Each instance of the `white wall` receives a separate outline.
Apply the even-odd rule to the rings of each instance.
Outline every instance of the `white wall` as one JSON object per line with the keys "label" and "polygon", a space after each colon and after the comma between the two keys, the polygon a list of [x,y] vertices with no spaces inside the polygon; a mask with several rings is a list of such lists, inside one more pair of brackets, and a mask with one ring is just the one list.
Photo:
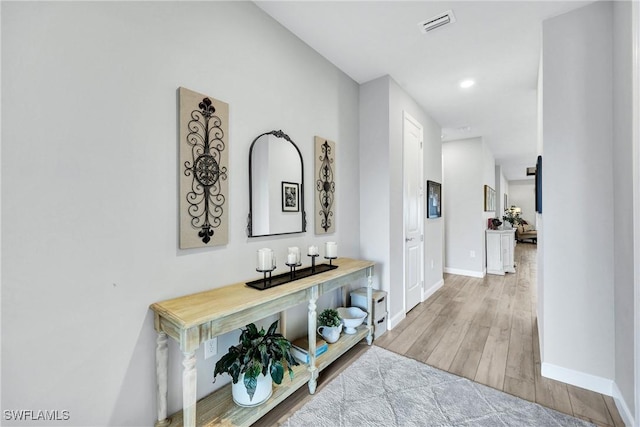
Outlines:
{"label": "white wall", "polygon": [[[482,146],[482,161],[481,165],[482,169],[482,178],[481,182],[485,183],[495,190],[496,188],[495,159],[493,154],[487,145],[483,141]],[[492,211],[483,212],[483,216],[480,229],[477,235],[479,240],[482,242],[482,268],[483,276],[486,272],[486,238],[487,220],[490,218],[502,217],[498,209],[500,205],[499,201],[497,200],[500,196],[499,192],[495,192],[495,209]]]}
{"label": "white wall", "polygon": [[485,231],[487,227],[487,219],[495,217],[495,212],[484,212],[484,184],[495,189],[495,159],[480,137],[443,143],[443,206],[446,213],[445,224],[445,272],[482,277],[486,271],[485,256]]}
{"label": "white wall", "polygon": [[[540,326],[544,337],[542,374],[557,379],[610,394],[615,371],[614,278],[614,247],[612,214],[614,210],[612,156],[612,5],[607,2],[598,2],[543,22],[544,128],[543,184],[544,250],[544,321]],[[567,226],[567,213],[571,214],[571,226]],[[589,230],[583,234],[575,230]]]}
{"label": "white wall", "polygon": [[360,221],[359,228],[361,256],[365,259],[376,261],[376,275],[374,279],[374,286],[378,289],[384,290],[390,293],[389,249],[390,245],[390,201],[390,182],[389,178],[390,160],[387,154],[389,150],[389,78],[385,76],[360,85],[359,103],[360,111],[359,116],[360,140],[359,163],[367,166],[359,169],[360,199]]}
{"label": "white wall", "polygon": [[[504,175],[503,171],[502,166],[496,164],[495,169],[496,199],[496,217],[502,220],[502,216],[504,215],[504,210],[509,206],[505,206],[504,198],[506,194],[508,201],[509,199],[509,184]],[[506,202],[510,204],[509,201]]]}
{"label": "white wall", "polygon": [[[389,327],[395,326],[405,316],[404,305],[403,275],[404,269],[403,188],[402,148],[403,144],[403,110],[422,124],[424,131],[424,171],[425,179],[441,180],[441,151],[440,128],[404,90],[387,75],[362,85],[360,91],[360,163],[365,166],[360,169],[361,217],[360,233],[362,257],[382,262],[385,266],[379,287],[389,292]],[[425,222],[425,257],[428,261],[428,280],[425,284],[425,288],[436,286],[442,281],[441,265],[436,264],[442,252],[442,221]],[[434,259],[434,269],[430,267],[430,259]]]}
{"label": "white wall", "polygon": [[634,359],[635,394],[634,398],[635,416],[632,412],[631,417],[636,423],[640,422],[640,54],[640,4],[633,2],[631,7],[632,13],[632,24],[633,66],[632,125],[632,145],[633,159],[632,174],[633,190],[634,246],[634,336]]}
{"label": "white wall", "polygon": [[615,383],[627,405],[629,413],[633,414],[635,410],[634,376],[629,374],[634,371],[634,271],[633,258],[634,254],[633,239],[633,213],[632,126],[632,95],[633,91],[632,74],[633,59],[632,40],[632,14],[630,2],[613,2],[613,158],[613,192],[615,208],[612,212],[612,218],[614,237],[615,358]]}
{"label": "white wall", "polygon": [[[446,213],[442,210],[443,206],[441,201],[441,217],[426,219],[426,211],[424,225],[425,255],[424,290],[428,296],[444,284],[443,274],[444,270],[444,225]],[[425,198],[427,193],[426,180],[442,183],[442,153],[441,126],[425,114],[422,118],[424,145],[424,172]],[[443,191],[442,197],[446,197]]]}
{"label": "white wall", "polygon": [[[338,241],[340,256],[359,256],[358,85],[249,2],[2,3],[2,237],[2,409],[57,409],[70,411],[70,425],[152,425],[155,419],[155,337],[149,303],[255,277],[255,250],[264,246],[272,247],[282,260],[288,246]],[[283,129],[296,141],[305,159],[306,211],[313,212],[313,143],[315,134],[337,141],[337,233],[317,239],[312,231],[294,236],[248,239],[245,232],[248,209],[248,148],[255,135],[274,129]],[[177,88],[181,85],[230,103],[229,156],[229,244],[222,247],[180,251],[177,247]],[[174,342],[170,346],[170,412],[181,407],[180,355]],[[224,384],[223,378],[212,384],[214,358],[204,361],[198,351],[198,396]],[[237,333],[221,337],[218,350],[221,354],[237,339]],[[304,331],[304,317],[296,314],[290,322]]]}
{"label": "white wall", "polygon": [[[544,363],[544,318],[544,303],[545,299],[544,284],[544,233],[543,218],[542,214],[537,212],[536,215],[536,226],[538,233],[536,257],[537,273],[536,277],[537,297],[537,316],[539,344],[541,363]],[[537,88],[537,151],[538,155],[543,155],[544,130],[543,100],[544,96],[543,51],[542,35],[541,33],[540,53]]]}
{"label": "white wall", "polygon": [[530,225],[536,225],[535,199],[535,182],[532,180],[514,180],[509,182],[509,198],[508,202],[510,206],[514,205],[522,209],[521,217],[526,220]]}

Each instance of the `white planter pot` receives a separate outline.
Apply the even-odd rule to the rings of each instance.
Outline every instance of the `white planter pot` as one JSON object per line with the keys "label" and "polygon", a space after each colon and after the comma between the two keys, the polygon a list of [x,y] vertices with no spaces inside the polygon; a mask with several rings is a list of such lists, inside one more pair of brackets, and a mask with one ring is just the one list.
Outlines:
{"label": "white planter pot", "polygon": [[240,406],[247,407],[251,407],[259,405],[265,402],[272,394],[272,387],[273,385],[271,375],[264,375],[260,374],[257,379],[257,385],[255,393],[251,400],[244,384],[244,374],[241,374],[237,383],[232,383],[232,395],[234,402]]}

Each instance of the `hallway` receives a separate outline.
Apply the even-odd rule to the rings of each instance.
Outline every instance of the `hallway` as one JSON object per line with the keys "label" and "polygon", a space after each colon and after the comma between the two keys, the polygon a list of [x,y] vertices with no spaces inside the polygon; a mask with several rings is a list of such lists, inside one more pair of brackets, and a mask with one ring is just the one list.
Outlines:
{"label": "hallway", "polygon": [[426,301],[414,308],[400,324],[374,343],[379,346],[421,361],[433,366],[554,409],[604,426],[624,426],[612,398],[567,384],[541,377],[539,344],[536,317],[536,245],[519,242],[515,252],[517,266],[516,273],[504,276],[488,275],[483,279],[445,274],[445,285]]}

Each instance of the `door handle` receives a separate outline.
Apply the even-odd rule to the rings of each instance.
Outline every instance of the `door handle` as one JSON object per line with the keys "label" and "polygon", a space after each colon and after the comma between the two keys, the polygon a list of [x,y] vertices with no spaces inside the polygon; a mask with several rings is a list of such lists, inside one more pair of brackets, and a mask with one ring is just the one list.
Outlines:
{"label": "door handle", "polygon": [[408,242],[414,240],[413,236],[412,238],[405,238],[405,242]]}

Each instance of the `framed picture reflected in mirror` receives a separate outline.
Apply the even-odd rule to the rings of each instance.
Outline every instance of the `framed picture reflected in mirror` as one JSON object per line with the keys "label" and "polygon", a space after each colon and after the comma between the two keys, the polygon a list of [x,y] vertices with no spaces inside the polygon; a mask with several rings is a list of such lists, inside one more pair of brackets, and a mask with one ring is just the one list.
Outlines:
{"label": "framed picture reflected in mirror", "polygon": [[299,184],[290,182],[282,181],[282,212],[299,212]]}

